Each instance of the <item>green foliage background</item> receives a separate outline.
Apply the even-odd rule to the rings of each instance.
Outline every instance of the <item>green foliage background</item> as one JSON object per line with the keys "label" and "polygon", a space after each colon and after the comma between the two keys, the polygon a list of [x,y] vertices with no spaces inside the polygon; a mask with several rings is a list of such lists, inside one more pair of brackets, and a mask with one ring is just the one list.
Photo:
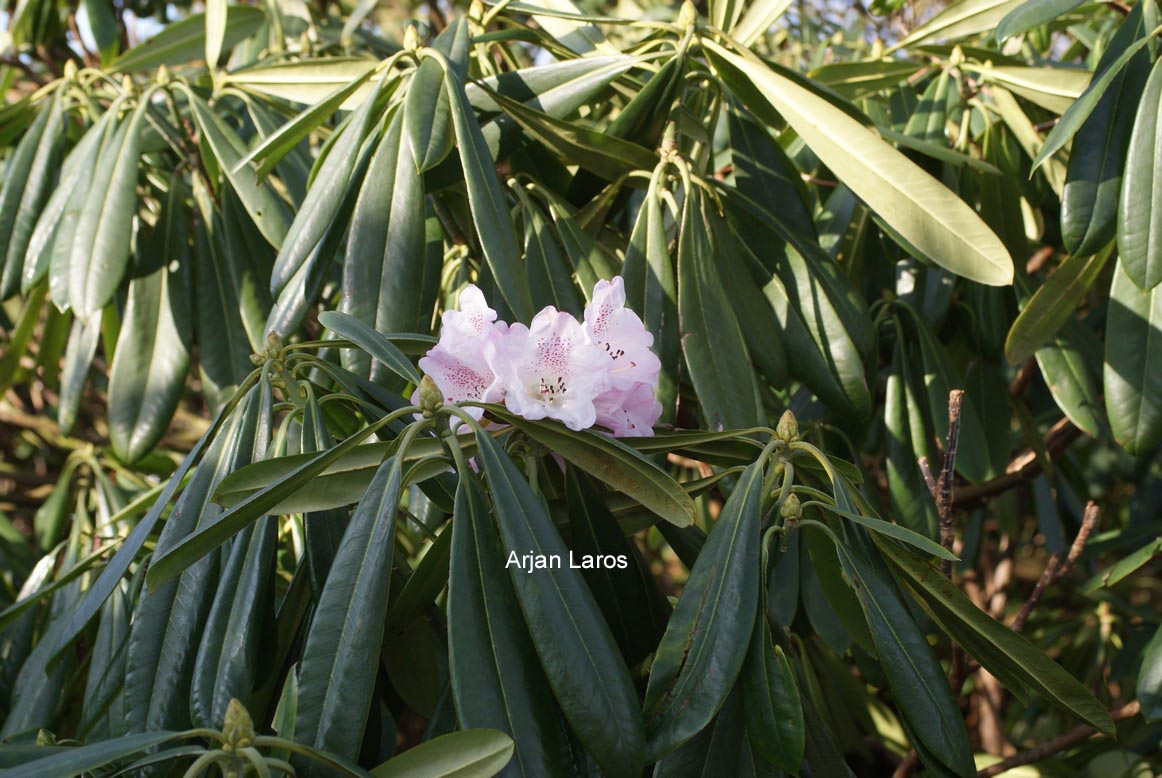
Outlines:
{"label": "green foliage background", "polygon": [[[919,5],[713,1],[704,6],[556,1],[486,5],[300,2],[182,4],[16,0],[0,42],[0,558],[0,775],[216,772],[408,775],[988,774],[1031,762],[1043,774],[1152,774],[1162,738],[1162,621],[1156,579],[1162,542],[1162,241],[1160,14],[1156,1],[975,0]],[[463,285],[478,283],[504,319],[526,321],[545,304],[579,315],[596,281],[620,274],[663,362],[659,434],[621,441],[486,409],[499,429],[447,432],[457,408],[412,408],[416,364]],[[626,554],[629,569],[530,575],[503,567],[508,550],[568,553]]]}

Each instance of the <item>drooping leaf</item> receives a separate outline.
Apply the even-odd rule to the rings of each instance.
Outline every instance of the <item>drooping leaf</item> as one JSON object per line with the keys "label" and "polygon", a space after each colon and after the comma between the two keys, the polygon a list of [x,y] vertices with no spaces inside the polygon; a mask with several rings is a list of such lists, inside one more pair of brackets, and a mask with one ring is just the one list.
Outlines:
{"label": "drooping leaf", "polygon": [[759,595],[759,515],[762,496],[762,467],[756,462],[741,475],[698,556],[659,647],[651,669],[644,710],[651,757],[657,759],[670,752],[704,728],[723,705],[742,666],[754,627]]}
{"label": "drooping leaf", "polygon": [[[1151,291],[1162,282],[1162,209],[1155,207],[1162,181],[1153,163],[1162,145],[1162,123],[1159,119],[1162,108],[1162,67],[1155,62],[1138,105],[1125,162],[1125,169],[1121,188],[1117,227],[1117,242],[1120,261],[1127,275],[1143,290]],[[1127,73],[1135,66],[1132,62],[1127,67]],[[1127,104],[1123,110],[1129,113]]]}
{"label": "drooping leaf", "polygon": [[1104,374],[1105,404],[1114,438],[1132,455],[1151,450],[1162,438],[1162,338],[1157,337],[1157,330],[1162,327],[1162,285],[1145,292],[1136,285],[1119,259],[1114,272],[1107,319]]}

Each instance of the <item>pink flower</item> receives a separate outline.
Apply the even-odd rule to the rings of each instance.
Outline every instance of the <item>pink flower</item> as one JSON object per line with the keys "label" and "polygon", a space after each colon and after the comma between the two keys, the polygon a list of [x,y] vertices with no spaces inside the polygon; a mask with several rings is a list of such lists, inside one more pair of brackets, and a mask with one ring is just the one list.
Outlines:
{"label": "pink flower", "polygon": [[598,396],[594,402],[597,414],[596,423],[610,430],[615,437],[644,437],[653,435],[653,427],[662,413],[662,405],[655,397],[654,386],[645,382],[638,382],[628,389],[611,389]]}
{"label": "pink flower", "polygon": [[527,419],[555,418],[561,421],[572,430],[579,430],[592,426],[597,418],[593,400],[606,389],[609,382],[610,360],[599,347],[590,342],[580,323],[571,315],[549,306],[538,313],[528,328],[519,323],[511,325],[503,337],[496,338],[487,343],[488,363],[504,391],[504,401],[509,410]]}
{"label": "pink flower", "polygon": [[660,360],[652,351],[653,337],[636,313],[625,307],[625,293],[622,277],[616,277],[609,281],[601,280],[594,287],[591,302],[586,306],[584,314],[584,328],[587,335],[606,355],[610,363],[611,387],[627,391],[640,381],[656,388],[660,367]]}
{"label": "pink flower", "polygon": [[[508,326],[501,322],[496,322],[496,311],[488,307],[481,291],[475,285],[469,285],[459,296],[459,311],[445,311],[439,341],[418,363],[421,370],[432,378],[443,393],[445,402],[461,402],[467,400],[498,402],[503,398],[503,391],[486,358],[486,351],[491,343],[504,336]],[[467,408],[468,412],[477,420],[483,416],[482,408]]]}

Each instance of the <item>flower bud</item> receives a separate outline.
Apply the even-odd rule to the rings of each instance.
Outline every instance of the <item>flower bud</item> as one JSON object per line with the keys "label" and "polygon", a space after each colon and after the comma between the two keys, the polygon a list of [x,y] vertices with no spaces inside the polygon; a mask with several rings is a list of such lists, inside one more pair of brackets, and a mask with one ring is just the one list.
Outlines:
{"label": "flower bud", "polygon": [[155,79],[158,85],[162,87],[166,87],[170,83],[171,77],[169,70],[165,64],[161,64],[158,68]]}
{"label": "flower bud", "polygon": [[38,731],[36,739],[36,746],[55,746],[57,742],[56,736],[51,732],[43,728]]}
{"label": "flower bud", "polygon": [[677,24],[680,28],[687,29],[693,29],[696,24],[698,15],[697,10],[694,4],[691,0],[684,0],[677,19]]}
{"label": "flower bud", "polygon": [[777,425],[775,433],[777,438],[787,443],[790,443],[799,439],[799,430],[796,417],[789,408],[782,415]]}
{"label": "flower bud", "polygon": [[416,52],[419,48],[421,43],[418,30],[416,24],[412,23],[405,28],[403,40],[403,48],[410,52]]}
{"label": "flower bud", "polygon": [[418,387],[418,404],[422,412],[425,417],[431,417],[444,403],[443,393],[433,379],[429,375],[424,375]]}
{"label": "flower bud", "polygon": [[251,716],[246,709],[238,699],[232,698],[228,704],[225,714],[222,734],[225,746],[231,751],[248,747],[253,744],[256,734]]}
{"label": "flower bud", "polygon": [[780,509],[780,516],[784,519],[786,524],[790,525],[799,520],[802,516],[802,510],[799,498],[795,493],[790,493],[787,497]]}
{"label": "flower bud", "polygon": [[77,75],[77,66],[75,60],[69,58],[66,62],[63,69],[63,75],[65,79],[71,81],[76,79]]}

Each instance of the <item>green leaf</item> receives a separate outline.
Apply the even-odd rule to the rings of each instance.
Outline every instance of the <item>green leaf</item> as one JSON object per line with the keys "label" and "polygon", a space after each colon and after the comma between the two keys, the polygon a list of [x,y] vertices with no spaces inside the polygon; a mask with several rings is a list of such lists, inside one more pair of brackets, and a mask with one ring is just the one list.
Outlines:
{"label": "green leaf", "polygon": [[375,778],[473,778],[479,776],[499,774],[511,760],[514,750],[514,742],[510,737],[499,731],[487,729],[470,729],[447,734],[422,743],[370,771]]}
{"label": "green leaf", "polygon": [[1162,440],[1162,340],[1156,333],[1162,326],[1162,285],[1147,292],[1136,286],[1119,258],[1114,273],[1107,316],[1104,376],[1106,408],[1114,438],[1131,454],[1146,453]]}
{"label": "green leaf", "polygon": [[[151,592],[143,591],[138,597],[131,623],[124,681],[125,730],[135,732],[157,729],[180,729],[190,725],[191,678],[205,621],[217,588],[219,560],[215,555],[183,570],[181,578]],[[161,555],[193,532],[214,522],[222,511],[209,501],[216,485],[233,468],[250,462],[260,406],[248,393],[243,407],[229,419],[193,473],[185,490],[175,503],[158,538],[154,556]]]}
{"label": "green leaf", "polygon": [[49,775],[69,778],[91,772],[169,742],[187,737],[187,733],[161,731],[128,735],[83,746],[68,748],[43,748],[49,755],[0,771],[2,778],[18,778],[23,775]]}
{"label": "green leaf", "polygon": [[418,385],[422,376],[408,358],[384,335],[353,316],[335,311],[326,311],[319,314],[319,321],[329,330],[350,341],[370,354],[404,380]]}
{"label": "green leaf", "polygon": [[[536,577],[517,567],[508,568],[532,639],[550,684],[564,714],[576,736],[606,774],[613,776],[638,776],[645,762],[645,742],[637,695],[616,644],[591,593],[575,569],[565,566]],[[528,553],[563,562],[571,559],[544,506],[511,459],[490,436],[477,431],[478,459],[487,477],[503,544],[514,553]]]}
{"label": "green leaf", "polygon": [[655,394],[664,409],[659,421],[672,423],[677,400],[679,371],[681,360],[677,284],[667,236],[662,194],[655,178],[651,184],[630,235],[621,271],[628,305],[640,316],[645,326],[655,337],[654,349],[662,365]]}
{"label": "green leaf", "polygon": [[[1143,290],[1152,290],[1162,282],[1162,208],[1154,206],[1162,195],[1162,177],[1155,168],[1155,162],[1162,147],[1162,122],[1158,121],[1162,107],[1162,66],[1155,62],[1138,105],[1126,157],[1120,197],[1120,208],[1117,226],[1117,242],[1121,263],[1127,275]],[[1128,115],[1128,105],[1122,111]]]}
{"label": "green leaf", "polygon": [[98,157],[90,191],[97,201],[87,203],[77,219],[68,266],[69,270],[69,302],[79,317],[85,320],[109,302],[120,283],[128,264],[134,215],[137,209],[136,192],[141,129],[147,104],[145,97],[126,121],[120,124],[109,148]]}
{"label": "green leaf", "polygon": [[648,569],[643,563],[632,541],[628,539],[589,479],[574,468],[567,468],[565,476],[565,491],[572,547],[577,556],[594,558],[612,556],[626,561],[614,567],[585,568],[582,572],[616,639],[628,666],[636,665],[655,649],[664,628],[664,619],[669,611]]}
{"label": "green leaf", "polygon": [[[170,66],[181,65],[204,57],[207,47],[206,36],[207,24],[203,14],[193,14],[163,27],[159,33],[119,56],[111,64],[111,71],[118,72],[152,70],[163,64]],[[231,5],[226,8],[225,27],[221,49],[228,50],[258,31],[265,20],[265,14],[260,8],[246,5]]]}
{"label": "green leaf", "polygon": [[300,669],[295,741],[349,759],[357,758],[371,704],[384,627],[391,573],[397,510],[402,488],[402,457],[394,456],[383,462],[352,516],[328,576],[307,635]]}
{"label": "green leaf", "polygon": [[1000,42],[1052,21],[1074,10],[1084,4],[1087,0],[1027,0],[1007,13],[995,29],[994,38]]}
{"label": "green leaf", "polygon": [[928,436],[925,427],[923,413],[912,389],[906,344],[898,339],[893,352],[892,368],[887,377],[884,404],[884,423],[887,436],[885,467],[888,484],[889,507],[896,520],[928,538],[938,538],[938,521],[934,502],[923,479],[918,463],[919,456],[929,456]]}
{"label": "green leaf", "polygon": [[281,243],[271,276],[270,287],[273,294],[277,296],[303,267],[315,258],[314,250],[324,238],[341,206],[356,171],[364,160],[360,150],[365,146],[364,140],[373,124],[371,120],[376,99],[373,94],[351,115],[333,138],[327,155],[316,163],[311,184],[306,197]]}
{"label": "green leaf", "polygon": [[58,404],[58,422],[63,434],[69,434],[75,424],[79,410],[84,388],[97,347],[100,335],[102,317],[99,313],[87,322],[77,319],[73,321],[61,375],[60,398]]}
{"label": "green leaf", "polygon": [[[433,168],[445,159],[453,148],[454,134],[451,124],[450,102],[447,92],[441,88],[443,73],[440,63],[434,57],[424,57],[408,88],[404,113],[406,130],[415,158],[414,162],[418,172],[422,173]],[[451,65],[462,72],[466,71],[469,48],[468,21],[460,17],[452,21],[436,40],[433,46],[443,53]]]}
{"label": "green leaf", "polygon": [[1052,339],[1077,309],[1097,279],[1112,254],[1112,246],[1095,255],[1068,255],[1026,303],[1011,327],[1005,342],[1005,357],[1013,365],[1021,364]]}
{"label": "green leaf", "polygon": [[213,109],[192,91],[187,92],[192,115],[197,123],[201,139],[215,157],[231,186],[244,206],[254,224],[270,244],[277,248],[287,239],[290,216],[285,202],[277,196],[269,181],[261,181],[255,171],[248,166],[240,164],[245,151],[245,144],[220,115],[220,110]]}
{"label": "green leaf", "polygon": [[325,85],[317,100],[304,98],[298,101],[313,104],[292,119],[283,123],[236,163],[237,169],[247,166],[254,161],[260,161],[255,174],[260,178],[265,177],[280,161],[318,126],[344,107],[356,108],[372,97],[375,87],[367,84],[375,72],[374,62],[361,59],[335,59],[337,60],[305,61],[236,72],[226,77],[228,83],[236,83],[253,91],[287,99],[295,99],[276,88],[282,85],[293,85],[295,97],[304,84],[310,85],[321,81]]}
{"label": "green leaf", "polygon": [[741,90],[740,99],[754,110],[756,97],[778,111],[826,166],[838,172],[847,186],[926,258],[965,278],[991,285],[1006,285],[1012,282],[1013,266],[1008,252],[999,239],[965,202],[888,144],[873,131],[821,96],[748,56],[740,56],[708,41],[705,46],[717,70],[733,91]]}
{"label": "green leaf", "polygon": [[815,501],[806,501],[801,507],[815,506],[867,528],[878,534],[889,537],[912,546],[930,555],[955,562],[961,561],[959,557],[928,538],[905,527],[873,517],[867,516],[826,503]]}
{"label": "green leaf", "polygon": [[245,527],[268,513],[284,499],[305,486],[332,464],[361,444],[364,439],[385,426],[386,421],[382,419],[358,431],[330,450],[312,457],[281,479],[252,494],[228,510],[214,523],[185,538],[173,548],[155,558],[147,576],[147,588],[153,589],[178,576],[180,572],[224,543]]}
{"label": "green leaf", "polygon": [[1117,224],[1119,196],[1123,187],[1123,170],[1127,170],[1127,153],[1134,125],[1134,106],[1139,106],[1150,70],[1150,57],[1147,51],[1140,50],[1117,75],[1075,135],[1071,149],[1061,206],[1062,236],[1066,249],[1072,253],[1084,255],[1096,253],[1114,238]]}
{"label": "green leaf", "polygon": [[205,59],[207,66],[213,70],[217,68],[221,56],[226,29],[228,8],[226,0],[207,0],[206,4],[205,19],[206,36],[205,45]]}
{"label": "green leaf", "polygon": [[753,44],[758,38],[766,33],[791,5],[792,0],[752,0],[747,6],[745,13],[731,32],[732,38],[747,46]]}
{"label": "green leaf", "polygon": [[1048,135],[1033,161],[1033,169],[1037,168],[1058,151],[1076,134],[1103,98],[1120,72],[1160,30],[1156,29],[1143,34],[1141,6],[1135,6],[1112,39],[1099,62],[1093,78],[1086,90],[1061,117]]}
{"label": "green leaf", "polygon": [[62,109],[63,99],[59,90],[51,103],[42,109],[6,162],[3,182],[0,186],[0,300],[7,299],[20,287],[26,252],[38,219],[49,198],[57,171],[59,152],[64,138],[65,116]]}
{"label": "green leaf", "polygon": [[1114,586],[1153,560],[1155,556],[1162,554],[1162,536],[1142,546],[1133,552],[1123,557],[1108,568],[1092,578],[1081,590],[1083,594],[1091,594],[1101,588],[1106,588]]}
{"label": "green leaf", "polygon": [[964,722],[943,670],[926,639],[880,566],[862,558],[862,554],[837,547],[845,573],[852,584],[865,614],[880,662],[896,703],[908,727],[910,737],[924,762],[935,770],[960,775],[971,775],[974,771],[972,752]]}
{"label": "green leaf", "polygon": [[1162,718],[1162,626],[1159,626],[1143,653],[1141,667],[1138,674],[1136,693],[1141,706],[1143,718],[1148,722],[1156,722]]}
{"label": "green leaf", "polygon": [[803,708],[792,668],[781,646],[775,645],[767,616],[767,589],[765,567],[760,580],[760,601],[747,655],[742,668],[739,682],[740,702],[751,745],[764,759],[781,770],[797,773],[803,761],[805,738]]}
{"label": "green leaf", "polygon": [[758,388],[738,319],[723,287],[714,256],[712,216],[700,190],[694,189],[687,194],[678,241],[678,310],[682,349],[707,427],[712,429],[753,427],[764,419]]}
{"label": "green leaf", "polygon": [[749,646],[759,600],[760,508],[763,497],[761,463],[751,464],[739,478],[698,556],[659,646],[650,673],[644,708],[651,759],[661,758],[703,729],[722,707],[743,664]]}
{"label": "green leaf", "polygon": [[654,463],[621,441],[591,430],[571,431],[554,421],[524,419],[499,406],[487,406],[488,413],[506,423],[514,425],[526,434],[566,460],[615,489],[629,496],[651,511],[676,526],[682,527],[691,524],[694,518],[693,504],[681,485]]}
{"label": "green leaf", "polygon": [[493,166],[493,160],[464,91],[463,77],[451,68],[445,74],[444,88],[449,96],[453,126],[475,229],[479,237],[482,252],[506,302],[520,320],[528,322],[533,314],[531,295],[523,269],[514,228],[508,214],[508,209]]}
{"label": "green leaf", "polygon": [[393,117],[370,162],[353,211],[343,271],[340,311],[348,315],[348,329],[363,328],[368,337],[349,337],[379,362],[357,352],[345,352],[340,356],[345,366],[376,381],[383,380],[384,367],[418,385],[419,375],[414,366],[386,342],[373,349],[371,343],[384,340],[377,332],[427,330],[434,305],[434,283],[440,271],[425,254],[426,241],[424,191],[410,134],[404,132],[408,121],[407,109]]}
{"label": "green leaf", "polygon": [[1088,435],[1095,437],[1100,435],[1105,426],[1102,413],[1102,403],[1090,361],[1083,352],[1082,336],[1087,334],[1090,339],[1097,339],[1081,327],[1068,325],[1048,344],[1038,349],[1035,356],[1040,370],[1055,402],[1071,422]]}
{"label": "green leaf", "polygon": [[577,164],[607,180],[615,180],[626,173],[637,170],[652,171],[657,163],[657,155],[637,144],[541,112],[519,101],[510,99],[499,93],[490,91],[490,95],[509,117],[524,129],[527,136],[541,143],[571,164]]}
{"label": "green leaf", "polygon": [[[49,272],[55,241],[67,236],[71,239],[71,231],[77,216],[75,208],[71,214],[67,207],[78,197],[87,194],[87,187],[107,132],[116,122],[116,111],[108,110],[89,128],[69,153],[62,166],[56,188],[39,214],[24,254],[21,290],[27,292]],[[56,287],[52,289],[54,301],[59,308],[67,307],[67,282],[58,295]]]}
{"label": "green leaf", "polygon": [[1012,11],[1019,7],[1026,0],[960,0],[945,7],[941,12],[888,49],[889,53],[899,48],[904,48],[934,37],[945,40],[953,40],[993,29]]}
{"label": "green leaf", "polygon": [[1026,700],[1031,692],[1037,694],[1056,707],[1079,718],[1104,733],[1114,735],[1114,725],[1105,709],[1085,687],[1024,637],[994,620],[975,605],[933,565],[916,557],[899,546],[879,540],[877,545],[894,570],[901,574],[926,610],[949,635],[1001,681],[1006,688]]}
{"label": "green leaf", "polygon": [[148,454],[166,430],[183,392],[189,364],[192,323],[187,294],[189,287],[189,253],[184,221],[174,188],[149,247],[160,251],[163,266],[146,277],[134,279],[130,284],[122,325],[109,375],[108,419],[110,440],[122,461],[134,462]]}
{"label": "green leaf", "polygon": [[448,598],[448,627],[449,669],[459,725],[464,728],[487,727],[505,732],[516,742],[515,757],[510,766],[512,774],[537,778],[572,762],[568,734],[528,634],[510,578],[505,571],[505,555],[489,515],[489,507],[474,475],[461,472],[455,500]]}

